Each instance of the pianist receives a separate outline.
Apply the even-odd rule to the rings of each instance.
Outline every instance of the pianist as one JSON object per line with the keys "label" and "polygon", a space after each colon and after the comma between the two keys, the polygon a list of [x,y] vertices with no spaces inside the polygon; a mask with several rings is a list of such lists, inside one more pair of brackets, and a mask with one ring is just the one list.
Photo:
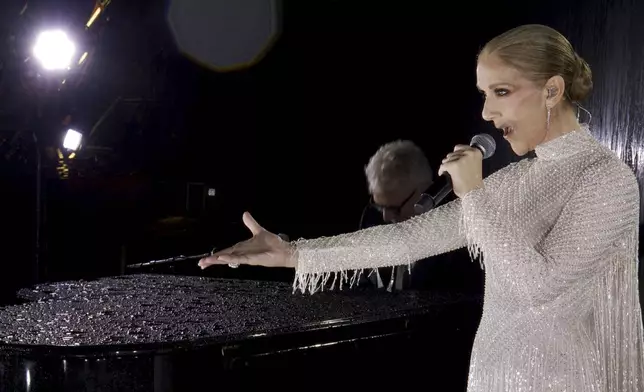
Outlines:
{"label": "pianist", "polygon": [[[370,199],[363,213],[359,229],[404,221],[420,213],[413,207],[422,195],[434,182],[432,169],[423,151],[410,140],[398,140],[383,145],[373,154],[365,168],[365,172]],[[390,291],[409,289],[444,291],[463,291],[473,293],[482,292],[482,273],[473,265],[466,249],[417,261],[408,266],[383,267],[363,275],[359,286],[369,285]]]}

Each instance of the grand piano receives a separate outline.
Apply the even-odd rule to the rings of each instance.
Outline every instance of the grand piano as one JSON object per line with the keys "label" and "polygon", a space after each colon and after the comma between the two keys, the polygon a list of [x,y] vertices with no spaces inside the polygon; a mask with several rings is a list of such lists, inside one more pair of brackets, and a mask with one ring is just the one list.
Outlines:
{"label": "grand piano", "polygon": [[359,289],[326,291],[311,295],[294,292],[288,283],[148,273],[110,277],[87,281],[70,281],[38,285],[18,292],[20,302],[0,309],[0,391],[140,391],[159,392],[280,387],[303,389],[362,387],[380,389],[390,384],[410,389],[415,383],[430,391],[465,391],[469,356],[481,309],[481,298],[413,291],[390,293]]}

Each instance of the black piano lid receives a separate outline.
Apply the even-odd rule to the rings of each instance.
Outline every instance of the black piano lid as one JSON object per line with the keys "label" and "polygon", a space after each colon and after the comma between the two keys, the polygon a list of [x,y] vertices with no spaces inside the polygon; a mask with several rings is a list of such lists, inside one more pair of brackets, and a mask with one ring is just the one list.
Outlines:
{"label": "black piano lid", "polygon": [[140,355],[151,352],[156,354],[186,350],[222,343],[346,326],[441,311],[442,306],[463,301],[463,296],[448,296],[416,291],[390,293],[359,289],[324,291],[313,295],[293,293],[291,285],[277,282],[230,280],[188,276],[143,274],[113,277],[90,281],[73,281],[39,285],[31,289],[20,290],[19,296],[29,302],[0,308],[0,354],[77,357],[94,357]]}

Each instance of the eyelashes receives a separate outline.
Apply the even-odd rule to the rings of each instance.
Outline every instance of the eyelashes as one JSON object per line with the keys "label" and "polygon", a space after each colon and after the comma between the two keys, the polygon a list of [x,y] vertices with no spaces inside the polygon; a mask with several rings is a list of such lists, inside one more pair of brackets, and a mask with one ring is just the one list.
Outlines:
{"label": "eyelashes", "polygon": [[[505,97],[509,95],[510,93],[510,91],[506,89],[502,88],[498,88],[497,90],[496,88],[493,92],[496,97]],[[479,91],[485,100],[487,98],[487,94],[483,91],[479,90]]]}

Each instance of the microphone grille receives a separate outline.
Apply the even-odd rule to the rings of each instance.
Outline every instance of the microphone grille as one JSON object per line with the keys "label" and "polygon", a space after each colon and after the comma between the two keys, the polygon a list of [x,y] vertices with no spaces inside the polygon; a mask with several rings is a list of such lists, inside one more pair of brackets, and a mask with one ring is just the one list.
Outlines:
{"label": "microphone grille", "polygon": [[474,136],[471,141],[470,145],[478,148],[482,151],[484,160],[490,157],[495,153],[496,143],[493,137],[488,134],[482,133]]}

